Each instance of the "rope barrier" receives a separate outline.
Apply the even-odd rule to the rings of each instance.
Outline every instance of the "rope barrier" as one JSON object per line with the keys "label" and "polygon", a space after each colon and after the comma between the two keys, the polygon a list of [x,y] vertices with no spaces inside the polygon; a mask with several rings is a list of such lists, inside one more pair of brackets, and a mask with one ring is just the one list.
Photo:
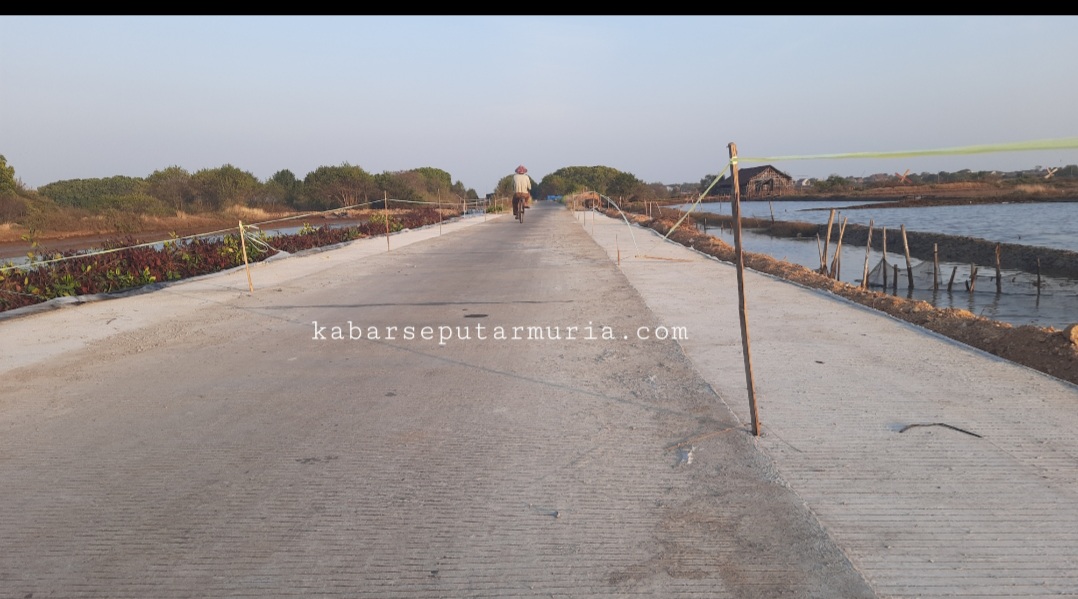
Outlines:
{"label": "rope barrier", "polygon": [[887,158],[897,158],[950,155],[1047,150],[1078,149],[1078,136],[1069,138],[1034,140],[1022,142],[976,145],[936,149],[881,152],[860,152],[829,154],[758,157],[740,157],[741,161],[763,162],[826,159]]}
{"label": "rope barrier", "polygon": [[[33,260],[26,264],[13,264],[0,267],[0,273],[18,270],[26,270],[74,259],[97,256],[132,249],[155,246],[161,244],[181,242],[200,238],[226,234],[236,229],[236,226],[225,229],[154,241],[116,248],[80,253],[74,256],[65,256],[43,260]],[[316,216],[369,206],[377,202],[393,202],[432,205],[443,205],[456,206],[457,202],[429,202],[410,200],[385,199],[387,200],[377,200],[356,204],[348,207],[328,209],[323,211],[317,211],[263,221],[253,224],[244,225],[244,227],[252,227],[256,229],[263,225],[296,220]],[[250,236],[245,236],[257,244],[269,245],[260,239],[255,240]]]}

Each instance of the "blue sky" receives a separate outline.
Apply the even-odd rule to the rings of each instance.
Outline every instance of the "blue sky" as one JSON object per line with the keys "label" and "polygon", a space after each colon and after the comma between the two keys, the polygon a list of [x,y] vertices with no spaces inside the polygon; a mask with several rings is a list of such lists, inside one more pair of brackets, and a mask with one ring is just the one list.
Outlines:
{"label": "blue sky", "polygon": [[[731,141],[743,156],[806,156],[852,152],[917,150],[1078,137],[1078,17],[641,16],[637,17],[405,16],[274,17],[0,16],[0,151],[26,186],[35,187],[58,180],[122,175],[143,177],[174,164],[194,172],[231,163],[263,180],[286,168],[301,178],[319,166],[349,163],[374,173],[432,166],[484,194],[522,162],[536,179],[561,167],[603,165],[630,172],[646,182],[694,182],[725,167]],[[773,164],[793,176],[864,175],[895,171],[1013,170],[1078,163],[1078,149],[893,159],[797,160]]]}

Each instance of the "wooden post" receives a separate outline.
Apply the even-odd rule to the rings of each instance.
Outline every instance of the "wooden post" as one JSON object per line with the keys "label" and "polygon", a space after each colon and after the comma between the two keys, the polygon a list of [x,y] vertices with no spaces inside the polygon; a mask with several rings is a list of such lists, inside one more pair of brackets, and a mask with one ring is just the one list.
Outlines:
{"label": "wooden post", "polygon": [[898,264],[892,265],[893,269],[893,279],[892,283],[893,287],[892,286],[893,293],[897,293]]}
{"label": "wooden post", "polygon": [[241,241],[241,247],[247,278],[249,285],[249,291],[253,294],[253,284],[250,272],[248,259],[246,251],[244,228],[241,219],[239,222],[239,233]]}
{"label": "wooden post", "polygon": [[750,344],[744,283],[744,268],[741,235],[740,204],[736,145],[732,142],[728,145],[732,166],[732,207],[734,228],[735,258],[739,298],[739,310],[747,391],[748,392],[752,431],[754,436],[760,436],[760,428],[751,363]]}
{"label": "wooden post", "polygon": [[769,198],[769,208],[771,216],[771,221],[773,225],[775,221],[775,220],[772,201]]}
{"label": "wooden post", "polygon": [[868,289],[869,285],[868,279],[869,275],[869,262],[871,246],[872,232],[874,221],[870,218],[870,223],[868,228],[866,244],[866,251],[862,284],[862,288]]}
{"label": "wooden post", "polygon": [[887,270],[888,266],[887,259],[887,230],[885,226],[882,231],[882,267],[881,269],[883,277],[882,285],[885,292],[888,284],[887,278],[888,274]]}
{"label": "wooden post", "polygon": [[1002,293],[1001,284],[1001,244],[997,242],[995,249],[995,263],[996,285],[997,294]]}
{"label": "wooden post", "polygon": [[1042,283],[1041,278],[1041,262],[1039,256],[1036,261],[1036,272],[1037,278],[1036,282],[1037,292],[1038,297],[1040,296]]}
{"label": "wooden post", "polygon": [[934,244],[933,257],[933,290],[938,292],[939,286],[939,268],[938,247],[938,243]]}
{"label": "wooden post", "polygon": [[914,282],[910,254],[908,244],[907,236],[904,224],[900,226],[902,236],[905,260],[907,272],[908,285],[910,290],[914,289]]}
{"label": "wooden post", "polygon": [[832,279],[838,280],[840,277],[841,255],[841,251],[844,232],[848,219],[844,217],[843,221],[840,227],[838,240],[836,246],[836,252],[831,265],[830,275]]}
{"label": "wooden post", "polygon": [[968,290],[971,294],[975,288],[975,279],[977,272],[977,268],[975,264],[971,263],[971,271],[970,278],[968,286]]}
{"label": "wooden post", "polygon": [[823,245],[823,252],[820,270],[821,274],[827,274],[828,249],[831,235],[832,227],[836,211],[832,209],[829,216],[826,232],[826,234]]}
{"label": "wooden post", "polygon": [[388,199],[387,192],[384,192],[384,210],[386,233],[387,248],[387,252],[391,251],[390,250],[390,229],[389,222],[388,203]]}
{"label": "wooden post", "polygon": [[956,265],[952,270],[947,287],[948,294],[952,291],[953,283],[956,275],[957,269]]}

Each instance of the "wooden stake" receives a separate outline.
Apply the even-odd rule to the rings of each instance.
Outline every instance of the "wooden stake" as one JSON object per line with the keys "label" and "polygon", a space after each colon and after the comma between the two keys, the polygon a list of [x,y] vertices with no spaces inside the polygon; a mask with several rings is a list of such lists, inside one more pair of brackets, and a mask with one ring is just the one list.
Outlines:
{"label": "wooden stake", "polygon": [[898,264],[893,264],[893,277],[892,286],[893,284],[892,291],[893,293],[897,293]]}
{"label": "wooden stake", "polygon": [[968,286],[968,292],[973,293],[975,286],[975,278],[977,273],[977,269],[976,265],[971,263],[971,271],[970,278]]}
{"label": "wooden stake", "polygon": [[947,287],[948,294],[952,291],[953,283],[956,275],[957,269],[956,265],[952,270]]}
{"label": "wooden stake", "polygon": [[390,228],[389,224],[388,201],[387,192],[384,192],[384,211],[386,231],[387,251],[388,253],[390,250]]}
{"label": "wooden stake", "polygon": [[889,283],[887,278],[888,274],[887,269],[888,265],[887,260],[887,230],[885,226],[882,231],[882,267],[881,269],[883,277],[882,284],[885,292]]}
{"label": "wooden stake", "polygon": [[905,227],[903,224],[900,228],[902,236],[905,260],[906,264],[908,284],[910,290],[914,289],[914,282],[910,255]]}
{"label": "wooden stake", "polygon": [[1002,293],[1001,284],[1001,244],[997,243],[995,249],[995,262],[996,284],[996,288],[997,294]]}
{"label": "wooden stake", "polygon": [[844,232],[848,219],[844,217],[843,221],[840,227],[838,240],[836,246],[836,252],[831,265],[830,275],[832,279],[838,280],[840,276],[841,255],[841,251]]}
{"label": "wooden stake", "polygon": [[933,257],[933,290],[938,292],[939,286],[939,265],[938,248],[938,244],[934,244]]}
{"label": "wooden stake", "polygon": [[824,240],[822,258],[820,270],[821,274],[827,274],[828,249],[831,235],[832,227],[836,211],[832,209],[829,216],[826,232],[826,236]]}
{"label": "wooden stake", "polygon": [[253,284],[250,272],[245,242],[245,234],[243,225],[241,219],[239,222],[239,231],[241,242],[241,247],[247,278],[249,285],[249,292],[253,293]]}
{"label": "wooden stake", "polygon": [[1041,292],[1042,281],[1041,280],[1041,262],[1038,256],[1036,263],[1036,270],[1037,280],[1036,284],[1037,290],[1037,295],[1039,296]]}
{"label": "wooden stake", "polygon": [[775,221],[775,220],[772,201],[769,198],[769,208],[771,216],[771,221],[773,225]]}
{"label": "wooden stake", "polygon": [[734,228],[735,258],[739,298],[739,313],[741,328],[746,381],[750,410],[752,430],[754,436],[760,436],[760,426],[756,402],[751,360],[750,345],[744,284],[744,268],[741,235],[740,204],[736,145],[732,142],[728,145],[732,166],[732,180],[733,188],[732,207]]}
{"label": "wooden stake", "polygon": [[862,284],[862,288],[868,289],[869,285],[869,262],[871,247],[871,240],[874,221],[870,218],[870,223],[868,228],[866,244],[866,252],[865,256],[863,277]]}

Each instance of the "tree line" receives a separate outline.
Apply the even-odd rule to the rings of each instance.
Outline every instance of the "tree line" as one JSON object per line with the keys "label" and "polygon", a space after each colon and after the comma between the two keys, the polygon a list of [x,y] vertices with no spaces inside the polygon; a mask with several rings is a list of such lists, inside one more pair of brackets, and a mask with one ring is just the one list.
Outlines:
{"label": "tree line", "polygon": [[[444,170],[432,167],[373,174],[356,165],[320,166],[301,179],[288,169],[281,170],[265,181],[230,164],[192,172],[174,165],[143,177],[116,176],[104,178],[62,180],[28,191],[16,177],[14,168],[0,154],[0,221],[24,224],[30,214],[49,209],[79,209],[90,213],[119,212],[124,214],[169,216],[181,212],[193,213],[218,211],[234,206],[257,207],[280,210],[315,211],[350,207],[385,198],[417,202],[455,202],[465,199],[479,199],[475,189],[467,189]],[[630,173],[607,166],[566,166],[545,175],[540,181],[532,180],[534,197],[563,196],[582,191],[594,191],[619,201],[636,202],[690,196],[700,193],[709,186],[716,175],[707,175],[699,181],[679,184],[647,183]],[[1064,183],[1078,180],[1078,166],[1070,165],[1048,171],[1047,179],[1038,167],[1037,171],[1006,173],[964,170],[952,173],[944,172],[901,175],[878,174],[867,177],[843,177],[837,174],[816,181],[804,193],[826,193],[897,185],[965,182]],[[493,196],[506,197],[513,195],[512,174],[498,181]]]}
{"label": "tree line", "polygon": [[166,216],[180,212],[195,213],[219,211],[234,206],[256,207],[278,210],[315,211],[349,207],[385,198],[418,202],[457,202],[478,197],[474,189],[466,189],[460,181],[453,182],[449,172],[431,167],[373,174],[356,165],[321,166],[300,179],[291,170],[281,170],[265,181],[230,164],[191,172],[178,166],[160,169],[145,177],[116,176],[103,178],[60,180],[29,191],[16,177],[14,168],[0,154],[0,222],[19,222],[32,213],[52,209],[79,209],[93,214],[114,211],[136,214]]}

